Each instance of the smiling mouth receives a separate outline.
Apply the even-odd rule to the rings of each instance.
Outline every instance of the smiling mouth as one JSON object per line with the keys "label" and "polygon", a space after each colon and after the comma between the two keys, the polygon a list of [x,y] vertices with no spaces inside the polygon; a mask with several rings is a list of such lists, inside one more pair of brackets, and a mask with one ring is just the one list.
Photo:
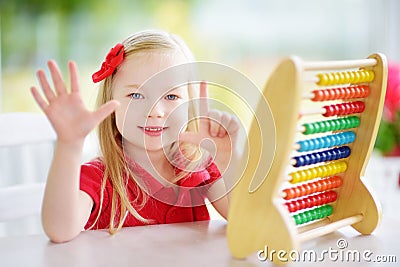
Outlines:
{"label": "smiling mouth", "polygon": [[153,126],[145,127],[140,127],[139,125],[139,127],[146,135],[153,136],[158,136],[162,134],[165,129],[166,131],[167,127],[157,127]]}

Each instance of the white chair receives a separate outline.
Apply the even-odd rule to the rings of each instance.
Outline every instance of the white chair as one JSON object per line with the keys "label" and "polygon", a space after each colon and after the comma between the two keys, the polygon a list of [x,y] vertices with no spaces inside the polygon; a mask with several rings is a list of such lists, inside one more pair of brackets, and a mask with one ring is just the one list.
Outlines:
{"label": "white chair", "polygon": [[50,166],[53,154],[56,135],[45,115],[33,113],[4,113],[0,115],[0,236],[35,234],[41,232],[40,215],[41,205],[47,173]]}

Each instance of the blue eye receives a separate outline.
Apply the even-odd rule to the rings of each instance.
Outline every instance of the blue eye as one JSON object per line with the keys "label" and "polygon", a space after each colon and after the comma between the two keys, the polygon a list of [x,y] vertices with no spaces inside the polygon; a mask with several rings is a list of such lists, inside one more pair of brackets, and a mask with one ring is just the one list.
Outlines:
{"label": "blue eye", "polygon": [[130,94],[131,98],[134,99],[140,99],[144,98],[142,94],[138,93],[134,93]]}
{"label": "blue eye", "polygon": [[171,95],[167,95],[165,98],[168,100],[177,100],[179,97],[176,95],[175,95],[169,94]]}

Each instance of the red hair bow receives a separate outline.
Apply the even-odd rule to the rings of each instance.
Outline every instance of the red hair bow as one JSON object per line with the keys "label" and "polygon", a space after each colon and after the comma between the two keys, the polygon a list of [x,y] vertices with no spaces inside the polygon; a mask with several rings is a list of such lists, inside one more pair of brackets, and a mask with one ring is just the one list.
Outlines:
{"label": "red hair bow", "polygon": [[124,48],[123,44],[119,43],[116,46],[111,49],[107,55],[105,60],[102,64],[101,69],[93,74],[92,77],[93,82],[96,83],[101,81],[107,77],[111,75],[112,75],[115,70],[122,62],[124,58]]}

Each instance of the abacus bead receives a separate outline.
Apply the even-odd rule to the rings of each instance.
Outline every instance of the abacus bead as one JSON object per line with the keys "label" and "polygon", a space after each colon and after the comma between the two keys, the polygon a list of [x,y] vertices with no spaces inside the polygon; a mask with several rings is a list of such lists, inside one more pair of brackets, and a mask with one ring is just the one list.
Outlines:
{"label": "abacus bead", "polygon": [[353,83],[355,78],[354,72],[350,71],[348,72],[347,72],[349,76],[349,80],[348,83]]}
{"label": "abacus bead", "polygon": [[297,225],[301,224],[301,220],[299,214],[298,216],[297,214],[293,216],[294,222],[295,220],[295,224]]}
{"label": "abacus bead", "polygon": [[364,97],[365,97],[369,96],[370,92],[370,87],[368,86],[363,86],[364,92],[363,98]]}
{"label": "abacus bead", "polygon": [[301,193],[298,187],[294,187],[293,190],[294,194],[293,198],[298,198],[299,197]]}
{"label": "abacus bead", "polygon": [[342,179],[338,176],[336,176],[335,183],[336,188],[340,187],[342,184]]}
{"label": "abacus bead", "polygon": [[295,207],[293,203],[291,202],[287,203],[285,203],[286,206],[289,212],[294,212],[295,211]]}
{"label": "abacus bead", "polygon": [[308,123],[303,125],[305,128],[304,134],[313,134],[315,132],[314,127],[314,125],[312,123]]}
{"label": "abacus bead", "polygon": [[319,78],[319,82],[316,83],[319,85],[328,85],[329,81],[329,78],[327,74],[325,73],[321,74],[318,74],[317,77]]}
{"label": "abacus bead", "polygon": [[340,72],[339,75],[339,83],[343,84],[346,83],[345,74],[344,72]]}
{"label": "abacus bead", "polygon": [[330,85],[334,84],[335,78],[334,74],[333,73],[329,73],[327,74],[328,76],[328,84],[326,85]]}
{"label": "abacus bead", "polygon": [[301,176],[299,172],[293,172],[295,173],[291,173],[290,175],[292,179],[291,180],[292,183],[297,183],[301,181]]}
{"label": "abacus bead", "polygon": [[354,72],[355,78],[353,82],[356,83],[358,83],[359,82],[361,77],[360,76],[360,72],[358,71],[356,71]]}
{"label": "abacus bead", "polygon": [[285,194],[284,199],[287,200],[293,198],[293,194],[294,194],[293,190],[290,188],[286,188],[288,189],[284,189],[283,192]]}
{"label": "abacus bead", "polygon": [[373,71],[371,70],[368,71],[368,72],[370,76],[368,82],[372,82],[374,79],[375,75]]}
{"label": "abacus bead", "polygon": [[333,209],[332,206],[328,205],[326,206],[327,216],[328,216],[332,214],[333,213]]}
{"label": "abacus bead", "polygon": [[363,70],[359,72],[360,74],[360,82],[365,82],[366,80],[366,72],[368,71],[365,70]]}
{"label": "abacus bead", "polygon": [[344,81],[344,83],[349,83],[350,79],[350,75],[349,72],[344,72],[344,78],[345,76]]}
{"label": "abacus bead", "polygon": [[333,202],[337,200],[337,192],[333,191],[332,191],[330,195],[331,197],[331,202]]}
{"label": "abacus bead", "polygon": [[317,101],[323,101],[324,99],[324,95],[322,91],[323,90],[315,90],[313,91],[314,97],[310,100]]}
{"label": "abacus bead", "polygon": [[300,215],[302,219],[303,224],[304,223],[308,222],[307,219],[308,219],[306,213],[301,213]]}
{"label": "abacus bead", "polygon": [[318,187],[316,182],[314,182],[309,185],[310,186],[310,190],[311,190],[309,194],[317,192]]}

